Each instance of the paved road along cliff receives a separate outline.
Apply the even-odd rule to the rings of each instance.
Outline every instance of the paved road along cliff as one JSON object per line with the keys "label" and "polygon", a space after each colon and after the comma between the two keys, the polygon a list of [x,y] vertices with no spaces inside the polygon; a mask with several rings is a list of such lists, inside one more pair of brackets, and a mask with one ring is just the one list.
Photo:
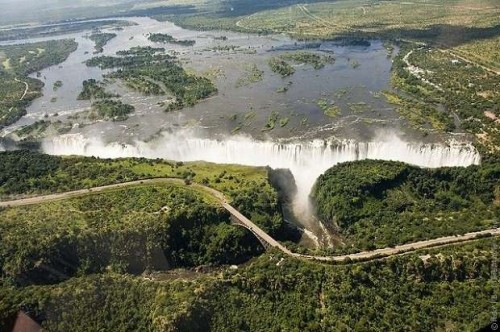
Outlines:
{"label": "paved road along cliff", "polygon": [[275,248],[290,256],[298,258],[328,262],[336,262],[379,259],[383,257],[398,255],[414,251],[420,249],[457,243],[474,240],[479,236],[500,236],[500,228],[468,233],[461,235],[449,236],[406,244],[394,247],[386,248],[346,255],[332,256],[316,256],[294,253],[273,238],[229,204],[224,194],[212,188],[196,183],[190,184],[186,184],[184,180],[176,178],[157,178],[155,179],[148,179],[79,190],[68,192],[34,197],[11,201],[0,202],[0,207],[14,207],[31,205],[60,200],[101,192],[108,190],[146,184],[158,184],[169,183],[194,187],[203,190],[211,195],[218,200],[221,204],[232,216],[237,221],[236,224],[244,227],[251,231],[259,240],[268,247]]}

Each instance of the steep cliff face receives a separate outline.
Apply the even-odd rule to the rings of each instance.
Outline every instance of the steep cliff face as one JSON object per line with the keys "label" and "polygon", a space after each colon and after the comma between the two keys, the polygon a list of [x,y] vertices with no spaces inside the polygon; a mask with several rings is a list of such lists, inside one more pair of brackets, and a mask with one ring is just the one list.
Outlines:
{"label": "steep cliff face", "polygon": [[129,157],[163,158],[178,161],[203,161],[254,166],[269,166],[276,169],[289,169],[293,176],[297,187],[296,204],[308,205],[308,197],[317,178],[327,170],[338,163],[366,159],[400,161],[418,166],[432,168],[448,166],[467,166],[480,163],[480,155],[472,145],[467,143],[451,142],[447,144],[429,144],[406,142],[395,136],[386,138],[382,141],[360,142],[349,140],[332,142],[320,140],[296,143],[284,143],[269,141],[258,141],[247,137],[235,136],[221,140],[195,137],[194,135],[183,133],[166,134],[151,142],[136,141],[133,145],[114,142],[106,143],[96,138],[88,138],[81,135],[63,135],[44,142],[43,148],[46,153],[58,155],[77,155],[94,156],[110,158]]}

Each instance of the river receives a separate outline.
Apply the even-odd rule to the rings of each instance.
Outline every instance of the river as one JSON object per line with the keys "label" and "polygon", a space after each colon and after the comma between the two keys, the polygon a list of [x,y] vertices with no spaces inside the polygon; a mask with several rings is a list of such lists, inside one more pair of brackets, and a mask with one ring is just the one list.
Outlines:
{"label": "river", "polygon": [[[127,88],[122,82],[108,82],[107,91],[121,94],[123,102],[133,105],[137,111],[127,120],[119,123],[102,121],[89,124],[71,118],[90,107],[90,101],[77,101],[84,80],[92,78],[102,80],[107,71],[87,67],[84,62],[93,57],[94,45],[86,36],[89,32],[51,37],[45,39],[75,38],[80,46],[64,63],[42,70],[38,76],[44,82],[43,97],[36,99],[28,109],[28,114],[17,123],[3,131],[4,135],[20,127],[45,118],[72,121],[75,125],[70,134],[47,138],[42,145],[45,152],[60,155],[71,154],[106,157],[144,157],[188,161],[202,160],[220,163],[232,163],[290,169],[295,179],[298,190],[293,208],[296,215],[307,215],[300,218],[303,227],[320,236],[326,232],[309,212],[309,194],[317,177],[329,168],[340,162],[364,159],[399,160],[424,167],[465,166],[480,163],[480,156],[464,135],[434,134],[424,136],[410,127],[381,96],[381,91],[390,89],[390,72],[393,58],[377,39],[364,46],[344,46],[334,42],[307,43],[293,40],[284,35],[261,36],[223,31],[192,31],[180,28],[169,22],[159,22],[147,17],[122,18],[136,24],[113,32],[118,35],[104,47],[103,55],[113,55],[118,51],[140,46],[163,47],[175,54],[187,70],[198,75],[210,75],[220,93],[192,107],[177,112],[165,113],[159,103],[169,96],[144,96]],[[297,49],[306,49],[314,53],[335,56],[335,62],[317,70],[307,65],[295,65],[295,75],[284,78],[272,72],[268,66],[269,58]],[[153,44],[146,36],[152,32],[169,34],[178,39],[196,40],[194,47],[167,44]],[[250,67],[254,65],[263,72],[262,81],[240,84]],[[326,115],[319,105],[319,100],[341,107],[341,114],[333,118]],[[270,131],[263,130],[272,113],[277,113],[285,125],[277,125]],[[64,85],[54,92],[53,85],[60,79]],[[221,51],[220,48],[234,46],[235,51]]]}

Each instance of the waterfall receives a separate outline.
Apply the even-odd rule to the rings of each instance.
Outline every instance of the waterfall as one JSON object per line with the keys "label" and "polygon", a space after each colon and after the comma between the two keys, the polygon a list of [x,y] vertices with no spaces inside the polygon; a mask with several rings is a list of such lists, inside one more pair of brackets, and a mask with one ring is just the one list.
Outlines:
{"label": "waterfall", "polygon": [[366,159],[374,159],[400,161],[423,167],[466,166],[480,163],[480,156],[471,144],[452,141],[447,144],[427,144],[406,142],[396,136],[391,136],[379,141],[359,142],[348,140],[333,142],[315,140],[307,142],[283,143],[268,141],[259,141],[243,136],[233,136],[221,140],[197,137],[188,133],[166,133],[151,142],[136,141],[134,144],[106,143],[97,138],[87,138],[80,134],[71,134],[59,136],[44,142],[42,146],[46,153],[57,155],[74,155],[93,156],[105,158],[131,157],[162,158],[177,161],[205,161],[217,163],[238,164],[252,166],[269,166],[273,168],[289,168],[295,178],[298,191],[296,202],[303,207],[307,204],[309,195],[316,179],[328,169],[338,163]]}

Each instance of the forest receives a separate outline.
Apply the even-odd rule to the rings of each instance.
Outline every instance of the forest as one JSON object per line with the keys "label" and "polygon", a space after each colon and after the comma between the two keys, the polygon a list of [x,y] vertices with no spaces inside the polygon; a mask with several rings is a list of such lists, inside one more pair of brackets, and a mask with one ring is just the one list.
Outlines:
{"label": "forest", "polygon": [[279,205],[277,190],[270,184],[268,177],[270,169],[232,165],[220,165],[202,162],[190,163],[171,162],[162,160],[134,159],[104,159],[75,157],[67,158],[52,156],[24,150],[6,152],[0,152],[0,198],[4,199],[15,198],[22,194],[27,195],[36,195],[68,191],[143,179],[163,177],[172,177],[200,183],[214,188],[222,192],[229,197],[234,207],[249,217],[262,228],[271,234],[279,236],[283,229],[283,222]]}
{"label": "forest", "polygon": [[9,66],[3,69],[10,73],[24,76],[39,71],[44,68],[60,63],[66,60],[69,55],[77,49],[78,45],[73,39],[68,39],[64,40],[53,40],[42,42],[27,44],[4,46],[0,46],[0,51],[4,54],[4,58],[9,60]]}
{"label": "forest", "polygon": [[424,169],[397,162],[367,160],[340,164],[332,168],[319,178],[313,190],[312,197],[317,209],[318,215],[330,228],[338,233],[346,244],[335,251],[352,252],[381,248],[411,242],[495,227],[495,219],[500,212],[499,198],[500,194],[500,165],[496,162],[485,162],[480,166],[472,166],[465,168]]}
{"label": "forest", "polygon": [[22,126],[14,131],[15,135],[21,140],[22,144],[37,144],[36,141],[44,137],[48,134],[54,133],[55,134],[62,135],[68,133],[73,127],[73,122],[64,122],[60,120],[53,121],[47,120],[39,120],[29,125]]}
{"label": "forest", "polygon": [[[491,310],[490,299],[496,288],[491,276],[493,246],[500,244],[496,237],[374,261],[343,265],[330,265],[293,259],[273,251],[264,253],[255,238],[247,231],[230,225],[228,216],[210,195],[193,187],[167,184],[143,184],[69,199],[25,207],[5,208],[0,211],[0,268],[0,330],[9,326],[21,308],[50,331],[86,330],[197,331],[294,331],[357,330],[383,331],[408,329],[426,331],[445,329],[452,331],[476,330],[488,324]],[[276,237],[282,234],[283,220],[278,211],[277,193],[269,183],[268,169],[237,166],[222,166],[205,163],[175,163],[161,160],[129,159],[110,160],[78,157],[57,157],[26,151],[0,152],[0,197],[5,198],[25,194],[56,192],[145,178],[174,176],[207,184],[224,192],[235,206]],[[375,209],[380,196],[396,196],[395,188],[409,180],[405,193],[414,195],[414,202],[393,199],[384,206],[401,209],[401,201],[416,205],[413,210],[434,213],[439,210],[472,209],[471,205],[492,199],[491,185],[498,178],[498,165],[460,169],[422,170],[399,163],[366,161],[339,165],[324,176],[315,191],[318,197],[326,186],[350,196],[340,205],[342,225],[356,224],[358,217]],[[452,196],[455,189],[465,192],[464,198]],[[226,264],[248,262],[235,269]],[[349,204],[363,204],[359,210],[349,208]],[[429,205],[429,199],[434,194],[436,205]]]}
{"label": "forest", "polygon": [[[5,208],[0,211],[0,330],[10,325],[18,310],[22,309],[51,331],[83,330],[274,331],[298,331],[359,330],[380,331],[409,329],[431,331],[447,328],[451,331],[475,330],[488,324],[491,307],[489,300],[496,289],[491,274],[493,246],[500,244],[497,238],[487,238],[452,246],[422,250],[415,253],[362,263],[331,265],[298,260],[273,251],[262,253],[262,247],[248,231],[231,225],[227,214],[210,195],[191,186],[162,184],[128,187],[30,206]],[[323,220],[332,213],[342,232],[347,228],[347,240],[362,249],[366,241],[356,225],[376,234],[378,246],[393,239],[385,233],[396,231],[403,240],[409,228],[434,236],[452,227],[460,232],[471,227],[460,218],[483,221],[499,212],[491,202],[498,194],[499,165],[485,160],[484,165],[466,168],[422,169],[395,162],[363,161],[338,165],[321,177],[313,193]],[[269,182],[269,169],[204,163],[187,163],[140,159],[107,159],[51,156],[24,150],[0,153],[0,198],[5,199],[26,195],[60,192],[146,178],[175,177],[208,185],[225,193],[235,207],[276,238],[286,240],[285,225],[280,210],[277,191]],[[440,217],[427,225],[421,222],[422,213],[430,217]],[[370,225],[372,215],[385,224]],[[225,265],[246,262],[236,268]],[[406,212],[410,218],[401,218]]]}
{"label": "forest", "polygon": [[[25,311],[48,331],[381,331],[476,331],[489,325],[492,316],[500,310],[496,264],[500,238],[491,237],[363,262],[323,263],[296,259],[273,250],[265,251],[249,231],[231,224],[229,215],[212,196],[190,184],[201,183],[223,192],[231,204],[275,238],[305,252],[327,254],[351,253],[496,227],[500,213],[500,126],[500,92],[498,88],[500,8],[494,0],[415,0],[408,2],[369,0],[334,1],[258,0],[181,0],[134,3],[120,0],[97,7],[70,7],[59,10],[29,10],[19,15],[29,22],[35,18],[48,21],[68,19],[62,26],[31,27],[4,14],[3,18],[19,26],[0,31],[0,40],[48,36],[111,25],[118,28],[130,24],[124,21],[90,22],[71,21],[77,18],[110,15],[151,15],[187,28],[285,34],[300,40],[351,41],[362,48],[372,38],[383,38],[392,48],[387,57],[392,59],[392,90],[379,93],[422,135],[473,134],[482,157],[482,165],[463,168],[424,169],[397,162],[362,161],[339,164],[320,177],[310,195],[319,218],[334,235],[339,247],[314,251],[292,243],[282,210],[279,192],[270,179],[274,171],[268,168],[135,158],[111,159],[51,156],[27,150],[0,152],[0,201],[80,189],[90,189],[80,197],[29,206],[0,208],[0,331],[9,331],[18,311]],[[88,60],[87,65],[113,70],[106,78],[121,80],[129,87],[144,94],[174,96],[164,111],[175,111],[191,106],[217,93],[217,87],[207,78],[193,73],[165,49],[140,47]],[[78,47],[74,40],[62,40],[16,46],[0,46],[0,130],[23,117],[32,100],[40,96],[43,82],[26,76],[63,61]],[[134,112],[134,107],[114,100],[102,82],[85,80],[79,99],[91,101],[90,116],[121,121]],[[283,79],[295,73],[294,65],[306,65],[318,70],[336,61],[333,56],[301,51],[276,55],[266,64]],[[92,187],[160,177],[182,178],[185,185],[147,184],[95,193]],[[41,120],[16,130],[23,137],[33,137],[57,123]],[[248,86],[263,79],[263,71],[255,65],[247,67],[237,86]],[[343,112],[329,97],[311,101],[332,119]],[[193,46],[195,41],[178,39],[166,34],[142,35],[153,42]],[[289,120],[271,108],[263,132],[286,126]],[[91,37],[99,54],[115,33],[94,33]],[[238,46],[215,46],[212,51],[238,51]],[[352,113],[361,112],[364,103],[348,103]],[[349,58],[347,66],[358,67],[360,63]],[[357,72],[372,69],[363,62]],[[151,4],[168,3],[163,10]],[[286,93],[288,85],[276,91]],[[57,81],[53,91],[63,84]]]}
{"label": "forest", "polygon": [[438,110],[432,105],[421,101],[406,97],[396,93],[387,91],[383,91],[383,94],[389,103],[396,106],[396,111],[407,119],[413,128],[423,131],[423,132],[438,131],[452,132],[456,127],[452,115]]}
{"label": "forest", "polygon": [[230,225],[228,213],[210,196],[196,189],[173,184],[141,185],[140,186],[88,195],[77,198],[25,207],[9,208],[0,212],[0,233],[3,239],[0,245],[0,263],[2,275],[18,284],[45,283],[60,282],[74,276],[106,272],[140,274],[146,271],[159,271],[173,268],[198,266],[206,264],[239,264],[263,249],[254,237],[242,229]]}
{"label": "forest", "polygon": [[471,243],[429,250],[414,254],[344,266],[331,266],[288,258],[274,252],[266,253],[235,270],[223,266],[207,272],[179,272],[151,274],[141,277],[107,272],[102,274],[82,275],[57,284],[49,285],[35,284],[23,287],[14,285],[4,279],[0,291],[0,329],[9,324],[20,306],[50,331],[86,330],[141,331],[383,331],[417,330],[422,331],[475,331],[488,325],[493,311],[500,309],[497,304],[492,305],[490,301],[497,288],[492,276],[492,247],[500,244],[496,239],[485,239]]}
{"label": "forest", "polygon": [[52,26],[20,27],[11,29],[7,29],[0,31],[0,41],[9,40],[25,39],[55,36],[63,34],[74,33],[95,29],[114,28],[120,28],[132,25],[129,21],[117,20],[105,20],[103,21],[92,21],[70,22],[66,22],[57,26]]}
{"label": "forest", "polygon": [[292,76],[295,72],[295,68],[289,63],[292,62],[298,64],[310,65],[316,70],[322,69],[324,67],[328,64],[331,64],[335,62],[335,58],[330,55],[321,55],[314,53],[302,51],[291,53],[286,53],[270,58],[268,63],[271,70],[276,73],[281,75],[283,77]]}
{"label": "forest", "polygon": [[[199,30],[230,30],[245,33],[274,34],[287,34],[297,39],[316,40],[332,40],[337,38],[372,39],[376,38],[416,40],[453,46],[466,41],[498,35],[499,27],[498,17],[500,10],[492,0],[469,0],[466,5],[462,0],[416,0],[411,2],[399,3],[390,1],[382,2],[375,0],[354,0],[339,2],[330,2],[318,0],[312,0],[305,2],[275,0],[271,1],[258,1],[230,0],[223,3],[211,0],[196,8],[196,12],[152,15],[154,19],[171,21],[184,28]],[[200,4],[195,0],[187,0],[182,2]]]}
{"label": "forest", "polygon": [[[108,271],[137,274],[152,270],[165,270],[176,267],[189,267],[207,264],[230,264],[239,263],[262,251],[262,247],[253,235],[244,229],[231,226],[228,213],[219,205],[217,200],[203,191],[194,187],[172,184],[144,185],[109,191],[66,200],[25,207],[5,208],[0,211],[0,237],[0,261],[1,275],[17,284],[50,283],[62,281],[74,276]],[[0,187],[4,197],[22,194],[64,191],[133,180],[160,177],[176,177],[185,179],[186,183],[195,180],[223,191],[237,208],[273,236],[282,236],[285,227],[281,214],[276,191],[268,181],[267,169],[236,166],[225,167],[213,164],[199,163],[186,164],[140,159],[104,160],[93,158],[62,158],[26,151],[0,152]],[[242,174],[248,175],[246,180],[240,180]]]}
{"label": "forest", "polygon": [[110,98],[119,98],[121,95],[106,92],[105,88],[105,84],[94,79],[91,79],[83,81],[83,88],[77,98],[79,100],[88,100],[92,101],[91,110],[86,113],[89,120],[93,121],[102,120],[123,121],[127,120],[129,115],[135,112],[135,107],[129,104],[125,104],[119,100],[113,100]]}
{"label": "forest", "polygon": [[326,64],[331,64],[335,62],[335,58],[330,55],[322,55],[314,53],[302,51],[291,53],[286,53],[280,56],[282,59],[294,62],[298,64],[304,64],[311,65],[315,70],[322,69]]}

